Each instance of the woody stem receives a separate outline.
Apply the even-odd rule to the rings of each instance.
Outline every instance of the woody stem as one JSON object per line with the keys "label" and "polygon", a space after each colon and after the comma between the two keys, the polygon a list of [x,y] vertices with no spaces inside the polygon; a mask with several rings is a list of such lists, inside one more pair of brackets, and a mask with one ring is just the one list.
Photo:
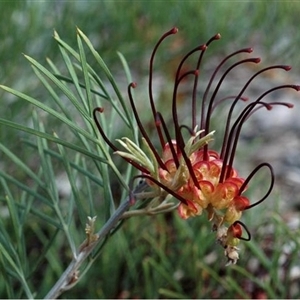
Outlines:
{"label": "woody stem", "polygon": [[80,279],[80,277],[74,281],[74,276],[78,271],[80,267],[90,254],[96,247],[114,228],[122,218],[123,214],[128,210],[132,202],[132,196],[141,192],[149,186],[144,182],[138,185],[135,189],[118,208],[114,213],[104,225],[96,234],[96,240],[89,244],[84,247],[80,246],[77,251],[77,254],[72,260],[67,268],[56,283],[48,293],[44,299],[55,299],[61,295],[65,291],[70,289],[77,284]]}

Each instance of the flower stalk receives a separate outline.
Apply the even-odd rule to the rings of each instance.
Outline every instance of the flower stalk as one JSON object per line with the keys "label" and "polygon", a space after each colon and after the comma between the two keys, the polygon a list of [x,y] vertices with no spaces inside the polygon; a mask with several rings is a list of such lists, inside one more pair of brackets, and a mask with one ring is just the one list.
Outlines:
{"label": "flower stalk", "polygon": [[94,224],[96,220],[96,217],[88,217],[88,223],[86,227],[86,234],[87,238],[79,247],[76,254],[73,258],[69,265],[56,283],[48,293],[44,299],[55,299],[59,297],[62,293],[70,289],[76,285],[80,279],[80,270],[81,265],[85,262],[87,258],[92,252],[105,238],[117,225],[124,217],[124,214],[130,207],[134,202],[135,194],[142,193],[147,186],[146,182],[141,182],[125,200],[97,233],[94,233]]}

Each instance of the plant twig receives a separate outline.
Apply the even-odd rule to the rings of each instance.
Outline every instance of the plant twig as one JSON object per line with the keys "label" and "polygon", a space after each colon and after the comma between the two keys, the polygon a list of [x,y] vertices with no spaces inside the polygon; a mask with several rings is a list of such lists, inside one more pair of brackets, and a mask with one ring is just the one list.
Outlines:
{"label": "plant twig", "polygon": [[99,232],[95,234],[95,238],[88,244],[87,240],[79,247],[77,251],[78,255],[72,259],[72,261],[56,283],[48,293],[44,299],[55,299],[65,291],[71,289],[79,280],[79,269],[82,264],[89,255],[93,250],[106,235],[113,229],[122,218],[123,214],[127,211],[132,204],[132,196],[141,192],[148,186],[146,182],[142,182],[135,188],[132,194],[127,197],[125,201],[121,204],[115,212],[99,231]]}

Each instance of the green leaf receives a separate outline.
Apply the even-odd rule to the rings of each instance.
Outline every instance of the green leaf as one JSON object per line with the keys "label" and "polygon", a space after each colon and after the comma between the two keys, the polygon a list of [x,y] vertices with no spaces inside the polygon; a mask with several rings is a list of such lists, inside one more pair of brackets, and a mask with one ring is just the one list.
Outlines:
{"label": "green leaf", "polygon": [[0,242],[0,251],[3,256],[4,256],[8,263],[16,273],[23,287],[27,297],[30,299],[33,299],[33,296],[27,283],[24,276],[22,269],[20,269],[10,255],[2,245]]}
{"label": "green leaf", "polygon": [[[103,186],[103,181],[97,176],[88,171],[87,168],[81,167],[80,165],[76,164],[73,161],[67,160],[71,167],[78,171],[82,174],[89,180],[95,182],[97,185],[102,186]],[[61,162],[63,161],[63,159],[60,154],[50,149],[44,149],[45,153],[46,153],[53,157],[57,159]],[[35,144],[29,140],[23,140],[24,143],[35,149],[37,149],[37,148],[36,144]],[[80,158],[83,159],[83,158],[84,157]]]}
{"label": "green leaf", "polygon": [[29,187],[25,184],[19,181],[15,178],[14,177],[9,175],[1,170],[0,171],[0,176],[4,178],[7,181],[15,185],[22,190],[27,192],[27,193],[31,195],[37,199],[42,201],[47,205],[51,207],[51,203],[48,199],[37,192]]}
{"label": "green leaf", "polygon": [[1,118],[0,119],[0,124],[13,128],[20,131],[26,132],[35,136],[37,136],[47,140],[64,146],[81,153],[85,155],[103,163],[108,163],[108,160],[104,158],[100,157],[96,154],[94,154],[87,150],[74,144],[68,142],[64,140],[57,138],[52,135],[30,128],[24,126],[14,122]]}
{"label": "green leaf", "polygon": [[88,71],[88,67],[86,59],[86,57],[82,42],[80,37],[77,33],[77,40],[80,56],[81,65],[84,77],[85,86],[87,103],[89,113],[91,114],[93,109],[92,105],[93,105],[91,90],[90,79]]}
{"label": "green leaf", "polygon": [[72,103],[80,113],[80,114],[88,120],[89,120],[90,117],[82,107],[79,103],[76,97],[66,85],[60,81],[49,71],[43,66],[35,60],[29,56],[25,55],[24,55],[27,60],[41,72],[59,88],[66,96]]}
{"label": "green leaf", "polygon": [[0,150],[10,158],[13,163],[17,166],[19,170],[22,170],[31,178],[42,187],[44,186],[43,182],[40,179],[36,174],[36,173],[31,170],[25,163],[14,154],[6,147],[1,143],[0,144]]}
{"label": "green leaf", "polygon": [[[129,114],[124,115],[121,111],[119,107],[117,102],[113,100],[106,88],[105,85],[98,75],[96,71],[88,64],[84,65],[87,67],[89,75],[95,82],[99,87],[100,89],[104,94],[103,96],[101,93],[101,98],[103,98],[109,101],[115,110],[126,124],[126,126],[133,128],[130,124],[130,118],[128,118]],[[81,62],[81,59],[79,54],[72,48],[66,43],[62,40],[60,38],[56,31],[55,33],[54,31],[54,37],[59,44],[60,45],[74,57],[77,61]],[[118,95],[120,96],[121,94],[116,85],[116,83],[113,87],[113,88],[118,90]],[[105,64],[105,70],[107,70],[108,69]],[[123,110],[125,108],[126,110],[126,106],[123,106]],[[58,76],[59,79],[61,79],[61,76]],[[102,68],[102,65],[99,66]]]}
{"label": "green leaf", "polygon": [[124,111],[126,115],[126,119],[127,119],[130,125],[130,128],[133,128],[132,118],[131,118],[126,104],[118,87],[112,75],[112,74],[100,55],[99,54],[94,48],[92,44],[85,34],[78,28],[77,29],[78,33],[85,42],[88,47],[91,51],[94,57],[101,68],[104,72],[107,78],[111,84]]}
{"label": "green leaf", "polygon": [[[74,197],[78,214],[81,221],[81,224],[85,224],[87,214],[82,204],[81,197],[76,183],[77,171],[74,171],[71,167],[67,158],[68,156],[63,146],[57,144],[57,146],[61,155],[64,168],[68,176],[72,191],[72,198]],[[73,215],[74,205],[73,200],[72,202],[70,198],[68,212],[68,220],[67,222],[69,226],[70,226]],[[79,152],[78,154],[77,152],[75,161],[77,165],[78,164],[79,158]]]}
{"label": "green leaf", "polygon": [[75,124],[64,116],[59,113],[53,109],[39,101],[23,93],[17,91],[13,89],[6,86],[0,85],[0,88],[20,98],[25,100],[41,109],[45,111],[56,118],[61,121],[87,138],[92,141],[97,142],[94,136],[91,136],[88,132],[84,130],[80,127]]}

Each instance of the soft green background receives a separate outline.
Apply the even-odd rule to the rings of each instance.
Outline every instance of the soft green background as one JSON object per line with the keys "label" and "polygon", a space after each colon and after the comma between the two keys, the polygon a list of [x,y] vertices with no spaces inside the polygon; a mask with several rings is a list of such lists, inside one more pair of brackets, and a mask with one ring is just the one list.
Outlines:
{"label": "soft green background", "polygon": [[[30,94],[43,101],[43,90],[34,76],[28,63],[23,57],[22,53],[28,54],[43,63],[48,56],[57,63],[61,58],[56,44],[52,38],[54,28],[63,39],[72,45],[76,45],[76,26],[80,28],[91,40],[96,48],[114,72],[120,74],[120,64],[115,51],[123,52],[136,78],[142,80],[146,74],[149,55],[155,42],[161,34],[175,26],[180,30],[172,47],[174,56],[183,49],[187,49],[204,42],[216,33],[221,33],[222,38],[208,55],[215,53],[219,56],[239,48],[254,47],[256,55],[262,56],[265,63],[281,63],[293,65],[296,75],[300,67],[299,47],[300,43],[299,25],[300,5],[297,1],[60,1],[0,1],[0,83]],[[236,268],[224,269],[222,258],[222,250],[214,244],[214,239],[209,226],[200,218],[183,223],[176,215],[139,218],[129,221],[122,230],[108,243],[99,259],[75,288],[62,296],[73,298],[104,298],[127,297],[152,298],[163,297],[212,298],[257,297],[260,292],[269,297],[289,297],[289,277],[282,283],[277,275],[278,267],[278,260],[282,250],[280,246],[287,242],[292,242],[295,246],[291,262],[296,261],[299,244],[297,236],[290,234],[279,216],[275,212],[269,219],[263,220],[249,216],[255,234],[253,242],[246,248],[244,257]],[[30,106],[0,91],[1,107],[0,116],[25,124],[32,111]],[[35,159],[20,143],[18,133],[6,128],[0,127],[0,141],[11,148],[23,159],[33,164]],[[276,238],[272,242],[275,250],[269,260],[262,249],[263,232],[258,229],[271,220],[275,224]],[[54,283],[57,278],[43,277],[47,272],[47,265],[31,278],[32,286],[37,285],[38,296],[42,297]],[[258,258],[260,270],[267,277],[266,282],[259,282],[249,268],[244,270],[247,260],[253,256]],[[167,74],[172,68],[170,51],[161,52],[160,60],[166,62],[162,66]],[[9,172],[17,172],[5,160],[0,153],[1,167]],[[66,261],[59,261],[60,253],[52,257],[53,263],[68,265]],[[0,298],[7,297],[4,286],[0,283]],[[35,237],[30,236],[27,241],[30,249],[35,242]],[[247,284],[251,286],[250,291],[247,290]]]}
{"label": "soft green background", "polygon": [[[37,95],[40,91],[34,80],[27,63],[23,57],[22,53],[35,57],[39,61],[43,62],[47,56],[54,60],[58,58],[58,52],[52,37],[54,28],[60,36],[72,45],[76,43],[75,34],[76,25],[86,33],[111,68],[117,61],[116,51],[122,51],[129,63],[130,67],[142,72],[146,72],[148,57],[152,46],[160,34],[175,26],[179,28],[180,35],[176,37],[179,45],[173,45],[177,51],[184,48],[189,49],[199,43],[203,43],[214,34],[221,33],[222,37],[217,46],[210,51],[208,55],[217,49],[219,54],[226,53],[234,49],[245,47],[252,47],[256,49],[255,55],[263,55],[264,62],[276,62],[293,65],[294,68],[300,65],[300,59],[298,53],[299,36],[298,31],[298,19],[300,7],[298,1],[59,1],[1,1],[1,25],[0,38],[1,42],[0,53],[1,60],[0,77],[0,82],[14,87],[25,92],[34,91]],[[11,118],[23,118],[25,114],[24,108],[20,109],[18,101],[8,104],[4,99],[5,107],[1,110]],[[162,61],[171,57],[168,51]],[[1,129],[1,136],[5,137],[7,133]]]}

